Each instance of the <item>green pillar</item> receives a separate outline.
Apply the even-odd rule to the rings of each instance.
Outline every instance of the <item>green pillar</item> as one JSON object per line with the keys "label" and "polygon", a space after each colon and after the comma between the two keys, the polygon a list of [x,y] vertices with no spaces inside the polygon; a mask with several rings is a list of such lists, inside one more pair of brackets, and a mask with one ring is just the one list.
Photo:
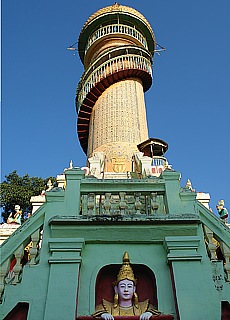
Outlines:
{"label": "green pillar", "polygon": [[81,262],[81,251],[85,240],[81,238],[70,239],[72,238],[53,238],[49,240],[49,246],[51,257],[49,258],[50,270],[45,310],[44,320],[75,320],[76,316],[78,284],[79,278],[79,273]]}
{"label": "green pillar", "polygon": [[209,295],[213,296],[214,284],[212,288],[205,272],[206,268],[205,268],[202,256],[198,251],[199,241],[199,237],[195,236],[189,236],[185,237],[179,236],[177,237],[165,237],[165,243],[164,243],[167,253],[167,259],[170,269],[175,305],[177,313],[177,319],[183,320],[206,319],[220,319],[220,303],[217,301],[213,301],[209,304]]}
{"label": "green pillar", "polygon": [[162,177],[165,181],[165,188],[166,204],[167,212],[170,214],[183,214],[183,211],[179,194],[180,188],[180,174],[179,172],[171,171],[167,171],[167,170],[162,172]]}
{"label": "green pillar", "polygon": [[83,179],[85,175],[83,171],[78,168],[76,169],[66,170],[65,172],[66,180],[65,199],[66,209],[67,215],[72,216],[79,215],[80,209],[80,187],[81,179]]}

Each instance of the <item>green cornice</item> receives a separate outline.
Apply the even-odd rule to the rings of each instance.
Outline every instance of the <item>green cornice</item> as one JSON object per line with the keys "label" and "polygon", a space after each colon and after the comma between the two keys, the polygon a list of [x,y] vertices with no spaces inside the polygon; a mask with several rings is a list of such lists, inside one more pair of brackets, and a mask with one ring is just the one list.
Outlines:
{"label": "green cornice", "polygon": [[83,238],[86,244],[91,243],[121,243],[121,238],[123,243],[157,243],[163,243],[165,238],[165,237],[176,236],[184,237],[191,236],[197,236],[199,224],[197,221],[197,217],[191,220],[178,220],[176,224],[174,221],[160,222],[149,222],[137,221],[122,223],[115,222],[111,223],[105,222],[104,223],[80,222],[75,219],[61,219],[61,217],[55,217],[49,221],[52,238],[74,238],[76,237]]}

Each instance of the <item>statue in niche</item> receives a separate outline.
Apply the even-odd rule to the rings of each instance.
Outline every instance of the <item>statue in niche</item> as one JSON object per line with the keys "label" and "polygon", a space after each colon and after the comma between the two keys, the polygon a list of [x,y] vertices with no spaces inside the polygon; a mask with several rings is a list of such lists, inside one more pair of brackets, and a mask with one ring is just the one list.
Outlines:
{"label": "statue in niche", "polygon": [[102,304],[96,306],[96,309],[93,315],[96,319],[101,317],[104,320],[113,320],[115,316],[140,316],[140,320],[149,320],[153,316],[158,316],[162,313],[157,310],[150,304],[148,299],[142,302],[138,302],[138,297],[136,291],[136,285],[137,281],[134,276],[132,268],[130,265],[130,261],[129,256],[127,252],[125,252],[123,258],[123,263],[121,268],[117,276],[117,280],[113,284],[115,293],[114,298],[114,302],[112,303],[104,299],[102,300]]}

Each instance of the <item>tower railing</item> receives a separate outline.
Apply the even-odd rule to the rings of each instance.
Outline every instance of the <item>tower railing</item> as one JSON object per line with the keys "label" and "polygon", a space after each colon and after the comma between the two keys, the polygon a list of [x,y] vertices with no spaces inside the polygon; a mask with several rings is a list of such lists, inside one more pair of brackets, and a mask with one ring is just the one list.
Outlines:
{"label": "tower railing", "polygon": [[119,46],[111,48],[103,53],[100,54],[95,60],[91,61],[90,65],[86,68],[80,80],[78,88],[78,92],[81,89],[82,83],[85,79],[87,79],[90,74],[97,68],[103,64],[104,62],[108,62],[108,60],[113,60],[113,58],[116,58],[123,55],[136,55],[144,57],[148,59],[152,64],[152,57],[148,50],[144,48],[137,46],[129,45],[125,45],[123,46]]}
{"label": "tower railing", "polygon": [[85,49],[85,53],[86,53],[90,46],[94,43],[99,39],[107,35],[114,34],[125,34],[136,39],[137,40],[147,49],[148,49],[146,38],[137,30],[134,27],[121,24],[114,24],[110,25],[104,26],[96,30],[89,38]]}
{"label": "tower railing", "polygon": [[122,55],[109,60],[104,63],[98,67],[89,75],[87,79],[82,79],[81,83],[85,82],[81,89],[77,94],[78,108],[80,107],[83,101],[94,86],[103,79],[110,75],[111,75],[120,71],[135,69],[144,71],[148,73],[152,76],[152,65],[150,60],[139,55],[128,55]]}

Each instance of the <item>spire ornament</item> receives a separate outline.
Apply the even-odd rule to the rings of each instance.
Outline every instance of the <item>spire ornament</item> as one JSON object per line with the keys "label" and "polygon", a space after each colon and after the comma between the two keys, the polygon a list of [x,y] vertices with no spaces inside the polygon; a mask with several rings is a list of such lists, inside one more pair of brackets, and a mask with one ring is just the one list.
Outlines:
{"label": "spire ornament", "polygon": [[125,280],[126,279],[134,282],[135,286],[137,281],[138,280],[136,280],[131,266],[130,265],[130,261],[128,252],[125,252],[123,256],[123,263],[117,276],[117,280],[114,283],[115,287],[121,280]]}

